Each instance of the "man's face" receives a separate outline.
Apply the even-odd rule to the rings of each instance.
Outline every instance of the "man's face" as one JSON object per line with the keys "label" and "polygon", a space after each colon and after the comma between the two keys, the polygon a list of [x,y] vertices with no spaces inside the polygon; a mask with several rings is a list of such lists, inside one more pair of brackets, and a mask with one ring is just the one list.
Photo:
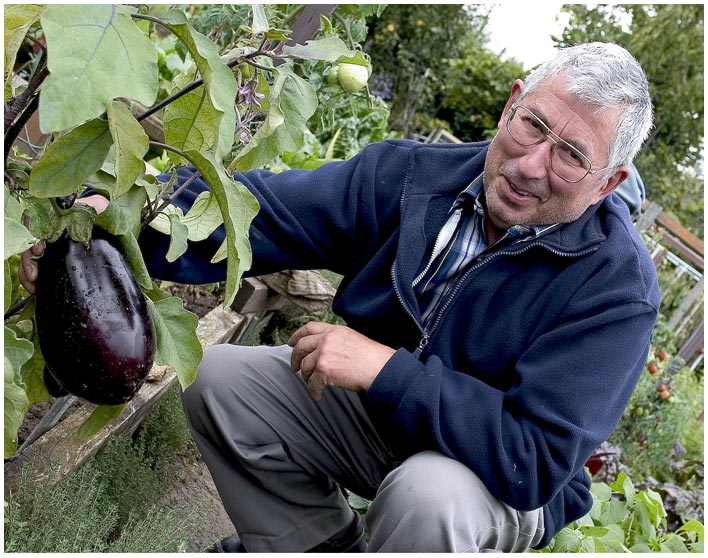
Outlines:
{"label": "man's face", "polygon": [[[523,82],[517,80],[513,85],[511,95],[499,123],[499,130],[489,148],[484,171],[484,183],[489,219],[496,229],[502,231],[516,224],[531,226],[574,221],[588,208],[610,194],[629,173],[627,167],[619,167],[609,179],[603,179],[605,171],[589,174],[578,183],[568,183],[553,172],[551,165],[552,139],[548,138],[540,144],[527,147],[519,144],[508,133],[506,123],[511,106],[523,90]],[[581,103],[575,95],[566,92],[563,76],[543,84],[534,92],[523,98],[521,104],[531,110],[556,134],[581,150],[590,160],[595,170],[607,166],[609,147],[614,135],[619,115],[617,110],[605,109],[597,114],[596,107]]]}

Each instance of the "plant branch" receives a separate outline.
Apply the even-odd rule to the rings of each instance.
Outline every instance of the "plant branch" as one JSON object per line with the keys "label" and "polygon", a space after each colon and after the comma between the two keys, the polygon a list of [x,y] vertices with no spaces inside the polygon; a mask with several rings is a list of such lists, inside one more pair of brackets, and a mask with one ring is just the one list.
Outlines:
{"label": "plant branch", "polygon": [[[153,220],[179,195],[197,179],[202,174],[198,171],[195,171],[191,176],[168,196],[157,209],[151,209],[150,213],[141,224],[141,231],[145,229],[149,224]],[[188,159],[183,151],[167,144],[151,141],[150,144],[173,152],[186,159]]]}
{"label": "plant branch", "polygon": [[5,136],[4,145],[4,164],[6,165],[11,150],[14,143],[20,132],[25,126],[27,122],[34,112],[38,109],[39,103],[39,97],[37,94],[31,101],[24,111],[20,116],[12,125]]}
{"label": "plant branch", "polygon": [[4,116],[4,126],[6,130],[25,109],[25,107],[29,104],[30,98],[34,96],[39,87],[49,74],[46,62],[46,57],[42,56],[37,68],[30,79],[25,90],[14,99],[12,101]]}

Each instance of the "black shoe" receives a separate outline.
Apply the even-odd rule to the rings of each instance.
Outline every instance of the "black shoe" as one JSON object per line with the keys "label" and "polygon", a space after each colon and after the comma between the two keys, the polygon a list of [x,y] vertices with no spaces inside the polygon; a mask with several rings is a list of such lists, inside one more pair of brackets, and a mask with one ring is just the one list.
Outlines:
{"label": "black shoe", "polygon": [[[361,553],[366,552],[367,544],[362,523],[359,514],[355,512],[355,516],[353,521],[342,535],[327,540],[306,552],[313,553]],[[221,540],[211,547],[208,552],[213,553],[243,553],[247,552],[239,536],[235,534]]]}
{"label": "black shoe", "polygon": [[247,552],[238,535],[234,534],[221,540],[213,545],[207,552],[212,553],[243,553]]}
{"label": "black shoe", "polygon": [[364,553],[367,549],[367,543],[362,522],[359,514],[354,512],[355,516],[353,521],[343,534],[333,537],[314,547],[306,552],[313,553]]}

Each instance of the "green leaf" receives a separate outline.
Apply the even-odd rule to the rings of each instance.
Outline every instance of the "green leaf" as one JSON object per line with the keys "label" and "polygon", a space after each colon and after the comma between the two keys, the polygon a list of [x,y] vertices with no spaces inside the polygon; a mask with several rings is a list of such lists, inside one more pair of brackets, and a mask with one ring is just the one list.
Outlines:
{"label": "green leaf", "polygon": [[14,298],[13,294],[14,290],[13,285],[13,280],[14,270],[12,269],[10,264],[11,260],[7,259],[9,260],[4,260],[4,313],[8,310],[12,304]]}
{"label": "green leaf", "polygon": [[42,86],[39,105],[40,129],[45,133],[64,130],[103,114],[109,101],[119,97],[134,99],[147,106],[154,104],[158,90],[158,55],[153,44],[132,21],[128,9],[113,5],[47,5],[40,17],[47,41],[49,75]]}
{"label": "green leaf", "polygon": [[591,486],[591,494],[597,499],[601,501],[610,501],[612,494],[612,490],[609,485],[603,482],[594,482]]}
{"label": "green leaf", "polygon": [[341,57],[350,58],[354,56],[355,52],[348,48],[344,42],[338,37],[326,37],[326,38],[308,41],[303,45],[283,46],[282,51],[282,56],[288,58],[326,61],[333,62],[337,60]]}
{"label": "green leaf", "polygon": [[52,397],[48,391],[44,382],[44,371],[45,361],[39,346],[39,340],[37,335],[33,335],[32,340],[34,351],[31,358],[24,364],[21,370],[22,381],[25,387],[29,405],[39,402],[49,401]]}
{"label": "green leaf", "polygon": [[185,253],[187,249],[187,241],[188,231],[186,226],[180,221],[179,216],[172,214],[169,217],[171,227],[169,247],[166,256],[167,261],[173,262]]}
{"label": "green leaf", "polygon": [[5,217],[4,220],[4,259],[7,259],[14,255],[19,254],[25,251],[36,243],[36,239],[32,235],[25,226],[16,220]]}
{"label": "green leaf", "polygon": [[264,33],[269,30],[269,25],[265,11],[265,7],[260,4],[252,4],[252,9],[253,19],[251,29],[253,34]]}
{"label": "green leaf", "polygon": [[[164,130],[166,143],[183,151],[188,150],[206,151],[212,148],[218,133],[223,112],[216,109],[209,98],[205,87],[201,86],[179,98],[164,108]],[[193,80],[189,77],[190,74],[184,74],[175,78],[173,93],[187,86]],[[181,164],[182,157],[170,151],[168,156],[177,164]]]}
{"label": "green leaf", "polygon": [[231,71],[220,58],[216,45],[206,37],[192,28],[183,12],[176,10],[171,10],[164,18],[168,28],[182,41],[192,57],[203,80],[206,88],[208,100],[219,115],[215,122],[213,150],[217,160],[223,159],[232,149],[236,119],[234,107],[237,89],[236,81]]}
{"label": "green leaf", "polygon": [[695,539],[698,541],[704,541],[704,526],[699,520],[692,519],[680,526],[677,530],[678,533],[695,533],[697,538]]}
{"label": "green leaf", "polygon": [[635,494],[636,492],[633,484],[630,478],[623,472],[621,472],[616,479],[610,486],[613,490],[624,496],[627,501],[627,505],[631,505],[634,500]]}
{"label": "green leaf", "polygon": [[250,224],[260,208],[256,199],[241,182],[235,182],[226,172],[222,166],[216,163],[213,154],[190,151],[184,154],[200,172],[208,184],[219,205],[225,227],[228,253],[226,287],[224,306],[229,306],[234,300],[243,272],[251,267],[252,255],[248,235]]}
{"label": "green leaf", "polygon": [[52,216],[53,226],[53,232],[47,239],[48,242],[54,242],[62,235],[65,230],[73,240],[86,244],[90,240],[96,215],[95,209],[88,204],[75,204],[68,210],[54,213]]}
{"label": "green leaf", "polygon": [[34,349],[32,343],[25,339],[18,339],[14,331],[5,325],[4,332],[4,436],[4,455],[6,459],[12,456],[17,448],[18,432],[24,414],[28,405],[28,400],[25,388],[22,382],[20,372],[22,367],[31,357]]}
{"label": "green leaf", "polygon": [[204,351],[196,335],[196,328],[198,324],[198,316],[184,309],[182,300],[176,297],[163,298],[164,294],[158,290],[146,293],[148,297],[148,308],[157,333],[157,346],[155,363],[159,365],[167,364],[174,367],[182,389],[186,389],[194,381]]}
{"label": "green leaf", "polygon": [[12,81],[12,75],[17,53],[23,41],[28,30],[34,22],[38,20],[44,5],[38,4],[4,4],[4,55],[5,83],[6,93]]}
{"label": "green leaf", "polygon": [[95,408],[90,415],[80,426],[75,433],[76,438],[84,439],[90,437],[98,433],[107,424],[112,420],[119,417],[126,406],[126,403],[116,405],[100,405]]}
{"label": "green leaf", "polygon": [[229,166],[229,171],[236,170],[243,171],[260,167],[284,152],[299,150],[303,144],[307,121],[315,113],[318,103],[315,89],[303,79],[286,67],[277,69],[278,74],[270,96],[271,107],[263,123],[247,146],[242,150]]}
{"label": "green leaf", "polygon": [[53,228],[50,210],[51,204],[48,198],[39,198],[30,196],[22,199],[24,210],[29,219],[28,226],[31,234],[36,238],[43,239],[49,237]]}
{"label": "green leaf", "polygon": [[576,552],[580,547],[583,536],[579,531],[566,527],[559,532],[554,538],[554,543],[553,552],[555,553]]}
{"label": "green leaf", "polygon": [[113,142],[107,121],[95,119],[79,126],[60,138],[49,147],[44,155],[37,163],[30,176],[29,189],[30,194],[39,197],[53,197],[69,195],[78,189],[84,180],[100,169]]}
{"label": "green leaf", "polygon": [[143,159],[149,148],[149,138],[142,127],[125,104],[119,101],[113,101],[108,104],[108,121],[115,148],[115,161],[116,183],[111,197],[117,198],[127,192],[133,185],[139,176],[143,173],[145,166]]}

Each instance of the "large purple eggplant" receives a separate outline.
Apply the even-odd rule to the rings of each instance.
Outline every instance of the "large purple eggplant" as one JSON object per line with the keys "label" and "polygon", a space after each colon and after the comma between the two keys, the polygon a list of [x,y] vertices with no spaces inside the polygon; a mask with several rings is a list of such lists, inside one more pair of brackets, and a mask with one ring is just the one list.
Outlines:
{"label": "large purple eggplant", "polygon": [[124,261],[115,238],[96,227],[87,247],[65,235],[53,243],[48,243],[39,263],[39,272],[36,287],[36,320],[40,348],[52,376],[62,389],[96,404],[113,405],[123,403],[131,399],[145,381],[154,359],[156,343],[154,327],[150,318],[144,297]]}

